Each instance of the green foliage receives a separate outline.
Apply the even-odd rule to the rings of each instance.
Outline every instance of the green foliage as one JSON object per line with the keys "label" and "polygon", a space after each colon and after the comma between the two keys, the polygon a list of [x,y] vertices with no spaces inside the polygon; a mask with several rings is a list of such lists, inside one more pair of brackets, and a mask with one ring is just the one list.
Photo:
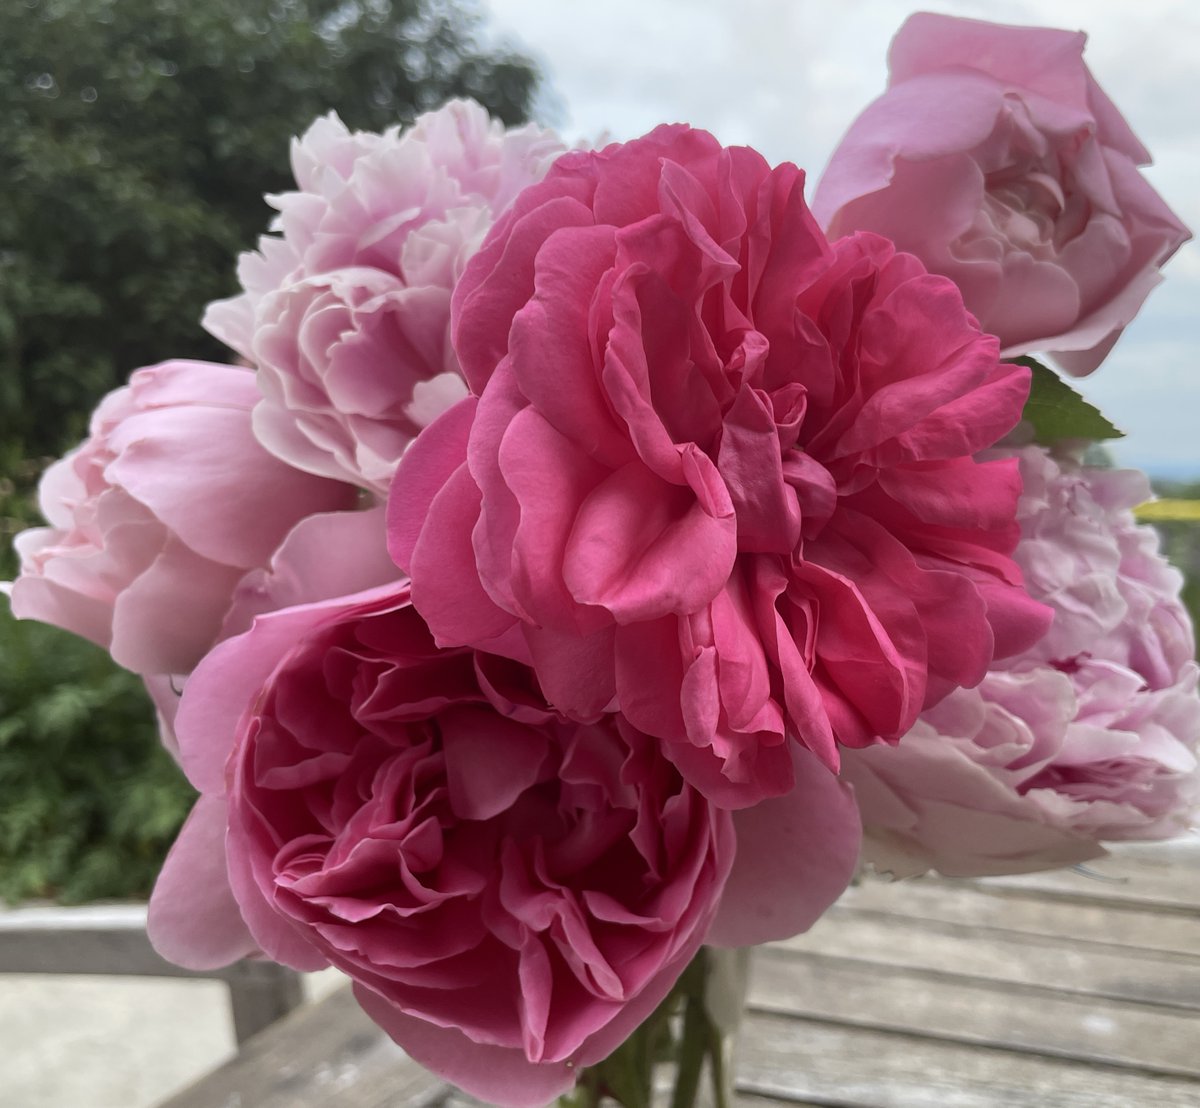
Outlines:
{"label": "green foliage", "polygon": [[1034,441],[1041,445],[1050,446],[1062,440],[1074,440],[1096,442],[1124,437],[1124,433],[1118,430],[1097,408],[1090,404],[1053,371],[1031,358],[1021,357],[1011,360],[1017,364],[1029,367],[1032,371],[1031,391],[1023,412],[1023,418],[1033,426]]}
{"label": "green foliage", "polygon": [[11,541],[18,532],[41,522],[36,499],[36,484],[49,459],[25,459],[20,457],[17,447],[13,444],[0,443],[0,580],[9,580],[16,574],[17,560]]}
{"label": "green foliage", "polygon": [[317,116],[334,108],[351,127],[376,129],[404,121],[454,95],[473,95],[510,124],[525,119],[537,76],[523,57],[481,51],[474,17],[454,3],[419,0],[9,0],[0,43],[0,442],[20,445],[23,456],[56,455],[82,435],[91,405],[137,367],[171,357],[223,358],[222,347],[198,327],[204,303],[235,291],[236,252],[251,247],[270,219],[262,194],[289,188],[288,142]]}
{"label": "green foliage", "polygon": [[64,632],[35,623],[13,620],[0,604],[0,812],[0,897],[10,901],[51,896],[66,902],[146,896],[167,851],[195,794],[159,742],[150,705],[139,679],[115,666],[103,651]]}

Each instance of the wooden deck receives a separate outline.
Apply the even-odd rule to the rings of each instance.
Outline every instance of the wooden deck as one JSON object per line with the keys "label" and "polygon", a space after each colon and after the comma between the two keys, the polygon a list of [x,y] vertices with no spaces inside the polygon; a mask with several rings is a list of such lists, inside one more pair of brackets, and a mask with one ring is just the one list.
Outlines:
{"label": "wooden deck", "polygon": [[[926,879],[896,885],[870,881],[851,889],[808,935],[757,950],[738,1056],[738,1108],[807,1105],[847,1108],[1167,1108],[1200,1106],[1200,843],[1129,848],[1091,867],[1092,875],[1075,872],[973,881]],[[253,1039],[236,1059],[161,1106],[175,1108],[449,1108],[470,1104],[413,1064],[362,1015],[344,990],[299,1011]]]}

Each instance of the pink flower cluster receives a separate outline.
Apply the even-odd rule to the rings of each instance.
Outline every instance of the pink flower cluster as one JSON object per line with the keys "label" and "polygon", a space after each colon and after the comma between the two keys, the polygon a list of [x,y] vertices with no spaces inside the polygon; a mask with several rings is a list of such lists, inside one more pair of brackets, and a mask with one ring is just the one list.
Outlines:
{"label": "pink flower cluster", "polygon": [[1200,814],[1200,706],[1192,625],[1180,599],[1181,577],[1160,555],[1154,530],[1136,523],[1130,510],[1150,497],[1148,484],[1139,472],[1087,468],[1033,446],[1019,452],[1025,488],[1019,512],[1023,536],[1016,553],[1031,594],[1053,608],[1055,619],[1049,634],[1034,647],[996,666],[976,689],[957,691],[923,717],[897,747],[855,751],[843,761],[843,775],[855,788],[866,831],[865,856],[878,867],[905,877],[932,868],[949,875],[1014,872],[1069,864],[1102,854],[1101,840],[1162,839],[1185,832]]}
{"label": "pink flower cluster", "polygon": [[441,643],[483,643],[516,630],[549,698],[582,719],[616,704],[636,726],[660,738],[684,775],[718,803],[741,806],[792,788],[789,740],[796,739],[836,770],[836,743],[858,746],[905,733],[920,711],[953,687],[978,683],[993,658],[1025,648],[1046,630],[1045,610],[1027,598],[1011,560],[1018,479],[1012,462],[976,463],[971,456],[1013,428],[1029,389],[1025,370],[998,362],[995,339],[980,332],[954,287],[874,235],[827,243],[803,204],[803,174],[684,127],[662,127],[636,142],[560,158],[544,182],[526,190],[492,232],[455,289],[455,342],[472,395],[427,430],[402,464],[389,506],[392,555],[412,576],[415,602]]}
{"label": "pink flower cluster", "polygon": [[[150,933],[161,953],[185,966],[210,969],[256,951],[301,970],[336,965],[352,977],[362,1007],[418,1059],[478,1095],[506,1104],[539,1105],[572,1086],[578,1068],[606,1057],[661,1001],[703,941],[748,945],[807,928],[845,887],[857,863],[857,815],[848,789],[814,763],[802,762],[804,786],[744,816],[715,807],[684,781],[654,740],[614,713],[583,724],[548,706],[529,669],[496,655],[436,648],[404,585],[274,612],[214,650],[189,680],[178,719],[183,766],[202,795],[161,874],[150,907]],[[769,845],[794,851],[800,865],[780,865],[759,855]]]}
{"label": "pink flower cluster", "polygon": [[[505,130],[476,105],[456,101],[404,131],[354,135],[329,115],[292,147],[297,190],[275,198],[277,232],[241,260],[242,295],[210,307],[205,324],[254,368],[177,361],[141,370],[98,408],[88,441],[47,473],[41,496],[50,527],[24,533],[12,610],[87,635],[147,678],[180,764],[201,795],[155,886],[150,937],[166,957],[201,970],[260,954],[302,970],[335,965],[351,977],[362,1008],[417,1059],[474,1093],[506,1106],[541,1105],[618,1046],[664,998],[701,945],[747,946],[804,931],[841,893],[858,867],[865,819],[873,858],[896,869],[983,872],[1058,864],[1094,853],[1098,839],[1165,835],[1182,826],[1196,800],[1197,672],[1176,578],[1126,510],[1145,490],[1031,450],[987,452],[1020,421],[1030,376],[975,317],[1022,316],[1045,290],[1019,263],[997,265],[983,305],[971,281],[868,230],[829,239],[804,203],[802,171],[678,124],[599,151],[571,151],[538,127]],[[1103,339],[1169,249],[1135,231],[1075,310],[1026,330]],[[1026,110],[1005,98],[988,164],[1061,122],[1040,87]],[[894,55],[925,66],[945,27],[914,20]],[[842,165],[880,162],[856,130],[825,181],[846,183]],[[1109,139],[1121,121],[1089,79],[1080,86]],[[996,34],[997,59],[1012,53],[1009,31],[964,25],[954,35]],[[1002,196],[1016,206],[1030,191],[1018,181]]]}

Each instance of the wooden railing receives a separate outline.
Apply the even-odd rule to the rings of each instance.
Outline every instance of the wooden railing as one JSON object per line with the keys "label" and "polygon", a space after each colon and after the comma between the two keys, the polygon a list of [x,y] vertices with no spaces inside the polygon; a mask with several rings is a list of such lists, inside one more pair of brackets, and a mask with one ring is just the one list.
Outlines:
{"label": "wooden railing", "polygon": [[302,1003],[303,998],[299,974],[270,962],[245,960],[223,969],[203,972],[189,971],[167,962],[154,951],[146,934],[146,906],[139,904],[69,907],[26,907],[0,912],[0,972],[31,974],[119,975],[216,979],[228,985],[235,1037],[239,1045]]}

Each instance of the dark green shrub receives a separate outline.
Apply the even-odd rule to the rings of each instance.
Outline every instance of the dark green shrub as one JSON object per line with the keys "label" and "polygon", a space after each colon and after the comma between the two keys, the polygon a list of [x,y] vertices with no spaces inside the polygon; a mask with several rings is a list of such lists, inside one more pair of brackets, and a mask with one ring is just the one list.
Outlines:
{"label": "dark green shrub", "polygon": [[65,632],[33,622],[12,620],[5,604],[0,611],[0,833],[0,896],[8,901],[48,897],[71,902],[147,895],[165,854],[191,804],[194,793],[158,740],[153,713],[139,678],[116,667],[104,651]]}

